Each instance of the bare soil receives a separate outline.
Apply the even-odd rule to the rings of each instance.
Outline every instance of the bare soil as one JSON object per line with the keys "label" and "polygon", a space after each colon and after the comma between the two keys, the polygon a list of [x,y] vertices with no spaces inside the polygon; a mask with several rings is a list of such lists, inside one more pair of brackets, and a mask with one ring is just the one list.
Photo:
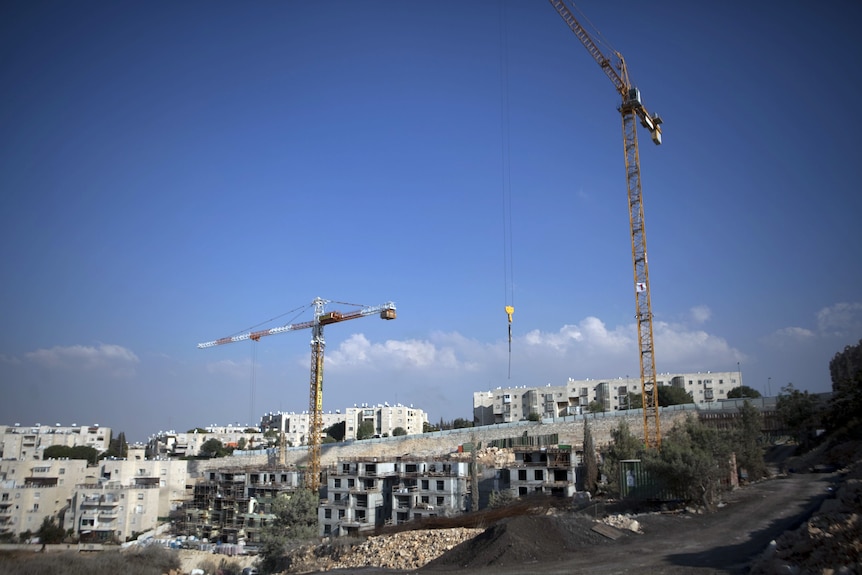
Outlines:
{"label": "bare soil", "polygon": [[[726,494],[723,507],[713,513],[639,513],[636,518],[642,528],[639,533],[621,530],[617,539],[607,538],[592,529],[597,524],[592,517],[579,513],[544,510],[542,515],[523,514],[498,520],[480,535],[457,546],[420,569],[408,573],[431,575],[457,572],[463,575],[511,575],[535,572],[550,575],[580,573],[612,575],[636,572],[655,574],[747,574],[753,561],[768,549],[771,541],[803,524],[834,490],[838,474],[795,473],[741,488]],[[409,572],[368,567],[359,569],[335,569],[332,573],[364,575],[404,573]]]}

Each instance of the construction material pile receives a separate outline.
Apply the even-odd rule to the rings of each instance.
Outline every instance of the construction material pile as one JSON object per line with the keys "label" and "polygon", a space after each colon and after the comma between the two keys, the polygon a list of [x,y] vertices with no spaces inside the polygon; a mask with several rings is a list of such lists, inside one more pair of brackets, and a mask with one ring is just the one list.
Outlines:
{"label": "construction material pile", "polygon": [[373,536],[355,543],[341,541],[300,547],[289,552],[290,572],[298,573],[346,568],[355,568],[372,566],[390,569],[404,570],[415,569],[423,566],[451,549],[483,532],[483,529],[460,528],[411,531],[405,531],[383,536]]}

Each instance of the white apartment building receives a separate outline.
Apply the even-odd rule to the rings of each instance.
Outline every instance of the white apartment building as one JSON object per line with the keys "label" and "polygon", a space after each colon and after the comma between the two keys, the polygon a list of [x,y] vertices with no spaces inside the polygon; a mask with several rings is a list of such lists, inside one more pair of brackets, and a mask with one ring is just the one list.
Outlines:
{"label": "white apartment building", "polygon": [[77,485],[88,480],[94,480],[98,470],[94,468],[88,468],[86,460],[51,460],[45,461],[23,460],[0,460],[0,537],[9,538],[28,531],[35,534],[46,517],[55,521],[59,526],[63,526],[66,515],[71,515],[70,506]]}
{"label": "white apartment building", "polygon": [[67,530],[71,529],[83,541],[124,541],[134,533],[152,529],[172,511],[180,507],[187,495],[187,462],[182,460],[146,460],[144,446],[129,446],[127,459],[105,459],[90,467],[86,460],[54,459],[43,461],[0,460],[0,535],[13,536],[27,531],[36,532],[46,516]]}
{"label": "white apartment building", "polygon": [[[427,414],[420,409],[400,404],[391,405],[385,403],[376,405],[364,404],[348,408],[343,411],[339,410],[322,414],[322,429],[326,429],[336,424],[345,423],[345,440],[354,440],[361,424],[367,421],[372,423],[375,436],[392,436],[397,428],[405,429],[407,435],[423,433],[425,426],[428,422]],[[261,428],[267,431],[272,430],[285,433],[287,444],[294,446],[307,445],[310,425],[310,415],[307,411],[299,414],[278,412],[264,415],[261,421]]]}
{"label": "white apartment building", "polygon": [[151,457],[173,457],[196,456],[200,455],[203,444],[212,439],[217,439],[226,447],[242,448],[248,450],[266,447],[266,439],[258,428],[246,426],[219,426],[213,425],[191,432],[161,431],[150,437],[147,446],[147,454]]}
{"label": "white apartment building", "polygon": [[89,426],[62,426],[58,423],[54,426],[44,425],[38,423],[31,426],[22,426],[18,424],[0,427],[0,458],[7,460],[11,459],[20,460],[41,460],[44,449],[51,446],[58,445],[71,447],[82,446],[92,447],[101,453],[109,448],[111,437],[111,428],[97,425]]}
{"label": "white apartment building", "polygon": [[[586,413],[591,403],[600,406],[603,411],[615,411],[641,407],[628,405],[628,393],[640,393],[640,378],[627,376],[613,379],[597,379],[575,380],[570,378],[566,385],[538,387],[499,387],[493,391],[474,392],[473,397],[474,420],[478,426],[525,420],[533,413],[544,419]],[[691,395],[694,404],[703,405],[726,399],[729,390],[743,385],[740,371],[718,372],[708,372],[690,373],[665,373],[656,375],[656,383],[660,386],[673,386],[683,389]]]}
{"label": "white apartment building", "polygon": [[66,515],[65,527],[73,529],[81,542],[91,543],[112,542],[123,542],[134,535],[156,528],[159,518],[159,489],[157,484],[137,484],[131,485],[99,483],[80,484],[75,491],[71,503],[71,513]]}

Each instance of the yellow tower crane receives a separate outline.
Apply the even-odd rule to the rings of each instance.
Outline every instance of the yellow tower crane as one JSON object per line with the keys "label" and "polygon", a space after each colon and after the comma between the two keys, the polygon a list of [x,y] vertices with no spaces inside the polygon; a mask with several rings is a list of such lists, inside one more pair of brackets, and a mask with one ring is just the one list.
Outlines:
{"label": "yellow tower crane", "polygon": [[262,337],[287,332],[310,328],[312,329],[310,390],[309,413],[311,418],[308,437],[309,463],[305,481],[307,487],[316,492],[320,485],[320,452],[322,429],[322,397],[324,354],[325,343],[323,329],[325,325],[372,315],[379,315],[382,319],[391,320],[396,318],[395,304],[390,302],[377,306],[372,306],[344,313],[337,311],[325,312],[325,305],[332,302],[317,297],[312,303],[314,307],[314,320],[294,324],[290,324],[266,330],[255,331],[198,344],[199,350],[230,343],[248,340],[257,341]]}
{"label": "yellow tower crane", "polygon": [[615,62],[606,56],[575,17],[563,0],[550,0],[550,2],[614,85],[622,100],[619,110],[622,116],[632,249],[640,366],[645,442],[647,448],[660,447],[661,439],[654,353],[654,344],[643,202],[642,195],[636,120],[649,132],[654,143],[658,145],[662,143],[661,118],[657,115],[650,115],[642,104],[639,90],[630,83],[625,61],[619,52],[614,51]]}

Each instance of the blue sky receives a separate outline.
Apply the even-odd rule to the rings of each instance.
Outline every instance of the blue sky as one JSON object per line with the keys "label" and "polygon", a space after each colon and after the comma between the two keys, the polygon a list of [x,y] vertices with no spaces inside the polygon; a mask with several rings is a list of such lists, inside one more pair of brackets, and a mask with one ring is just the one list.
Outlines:
{"label": "blue sky", "polygon": [[[288,313],[319,298],[365,305],[396,302],[398,320],[363,319],[328,326],[323,408],[333,410],[361,402],[414,404],[435,420],[471,416],[472,393],[500,386],[562,384],[568,380],[638,374],[634,297],[621,128],[614,88],[549,3],[542,0],[369,2],[4,2],[0,10],[0,311],[0,422],[106,424],[138,441],[161,429],[247,422],[265,412],[307,410],[310,330],[199,351],[195,345],[280,317],[266,327],[312,318]],[[835,353],[862,339],[862,196],[858,178],[860,118],[852,104],[862,85],[861,3],[608,1],[577,5],[623,56],[649,110],[664,116],[664,145],[656,148],[642,132],[640,148],[658,372],[742,370],[745,385],[775,393],[788,382],[813,392],[830,390],[828,362]],[[506,302],[509,293],[515,306],[511,378],[508,373]],[[506,275],[506,197],[511,202],[511,289]]]}

